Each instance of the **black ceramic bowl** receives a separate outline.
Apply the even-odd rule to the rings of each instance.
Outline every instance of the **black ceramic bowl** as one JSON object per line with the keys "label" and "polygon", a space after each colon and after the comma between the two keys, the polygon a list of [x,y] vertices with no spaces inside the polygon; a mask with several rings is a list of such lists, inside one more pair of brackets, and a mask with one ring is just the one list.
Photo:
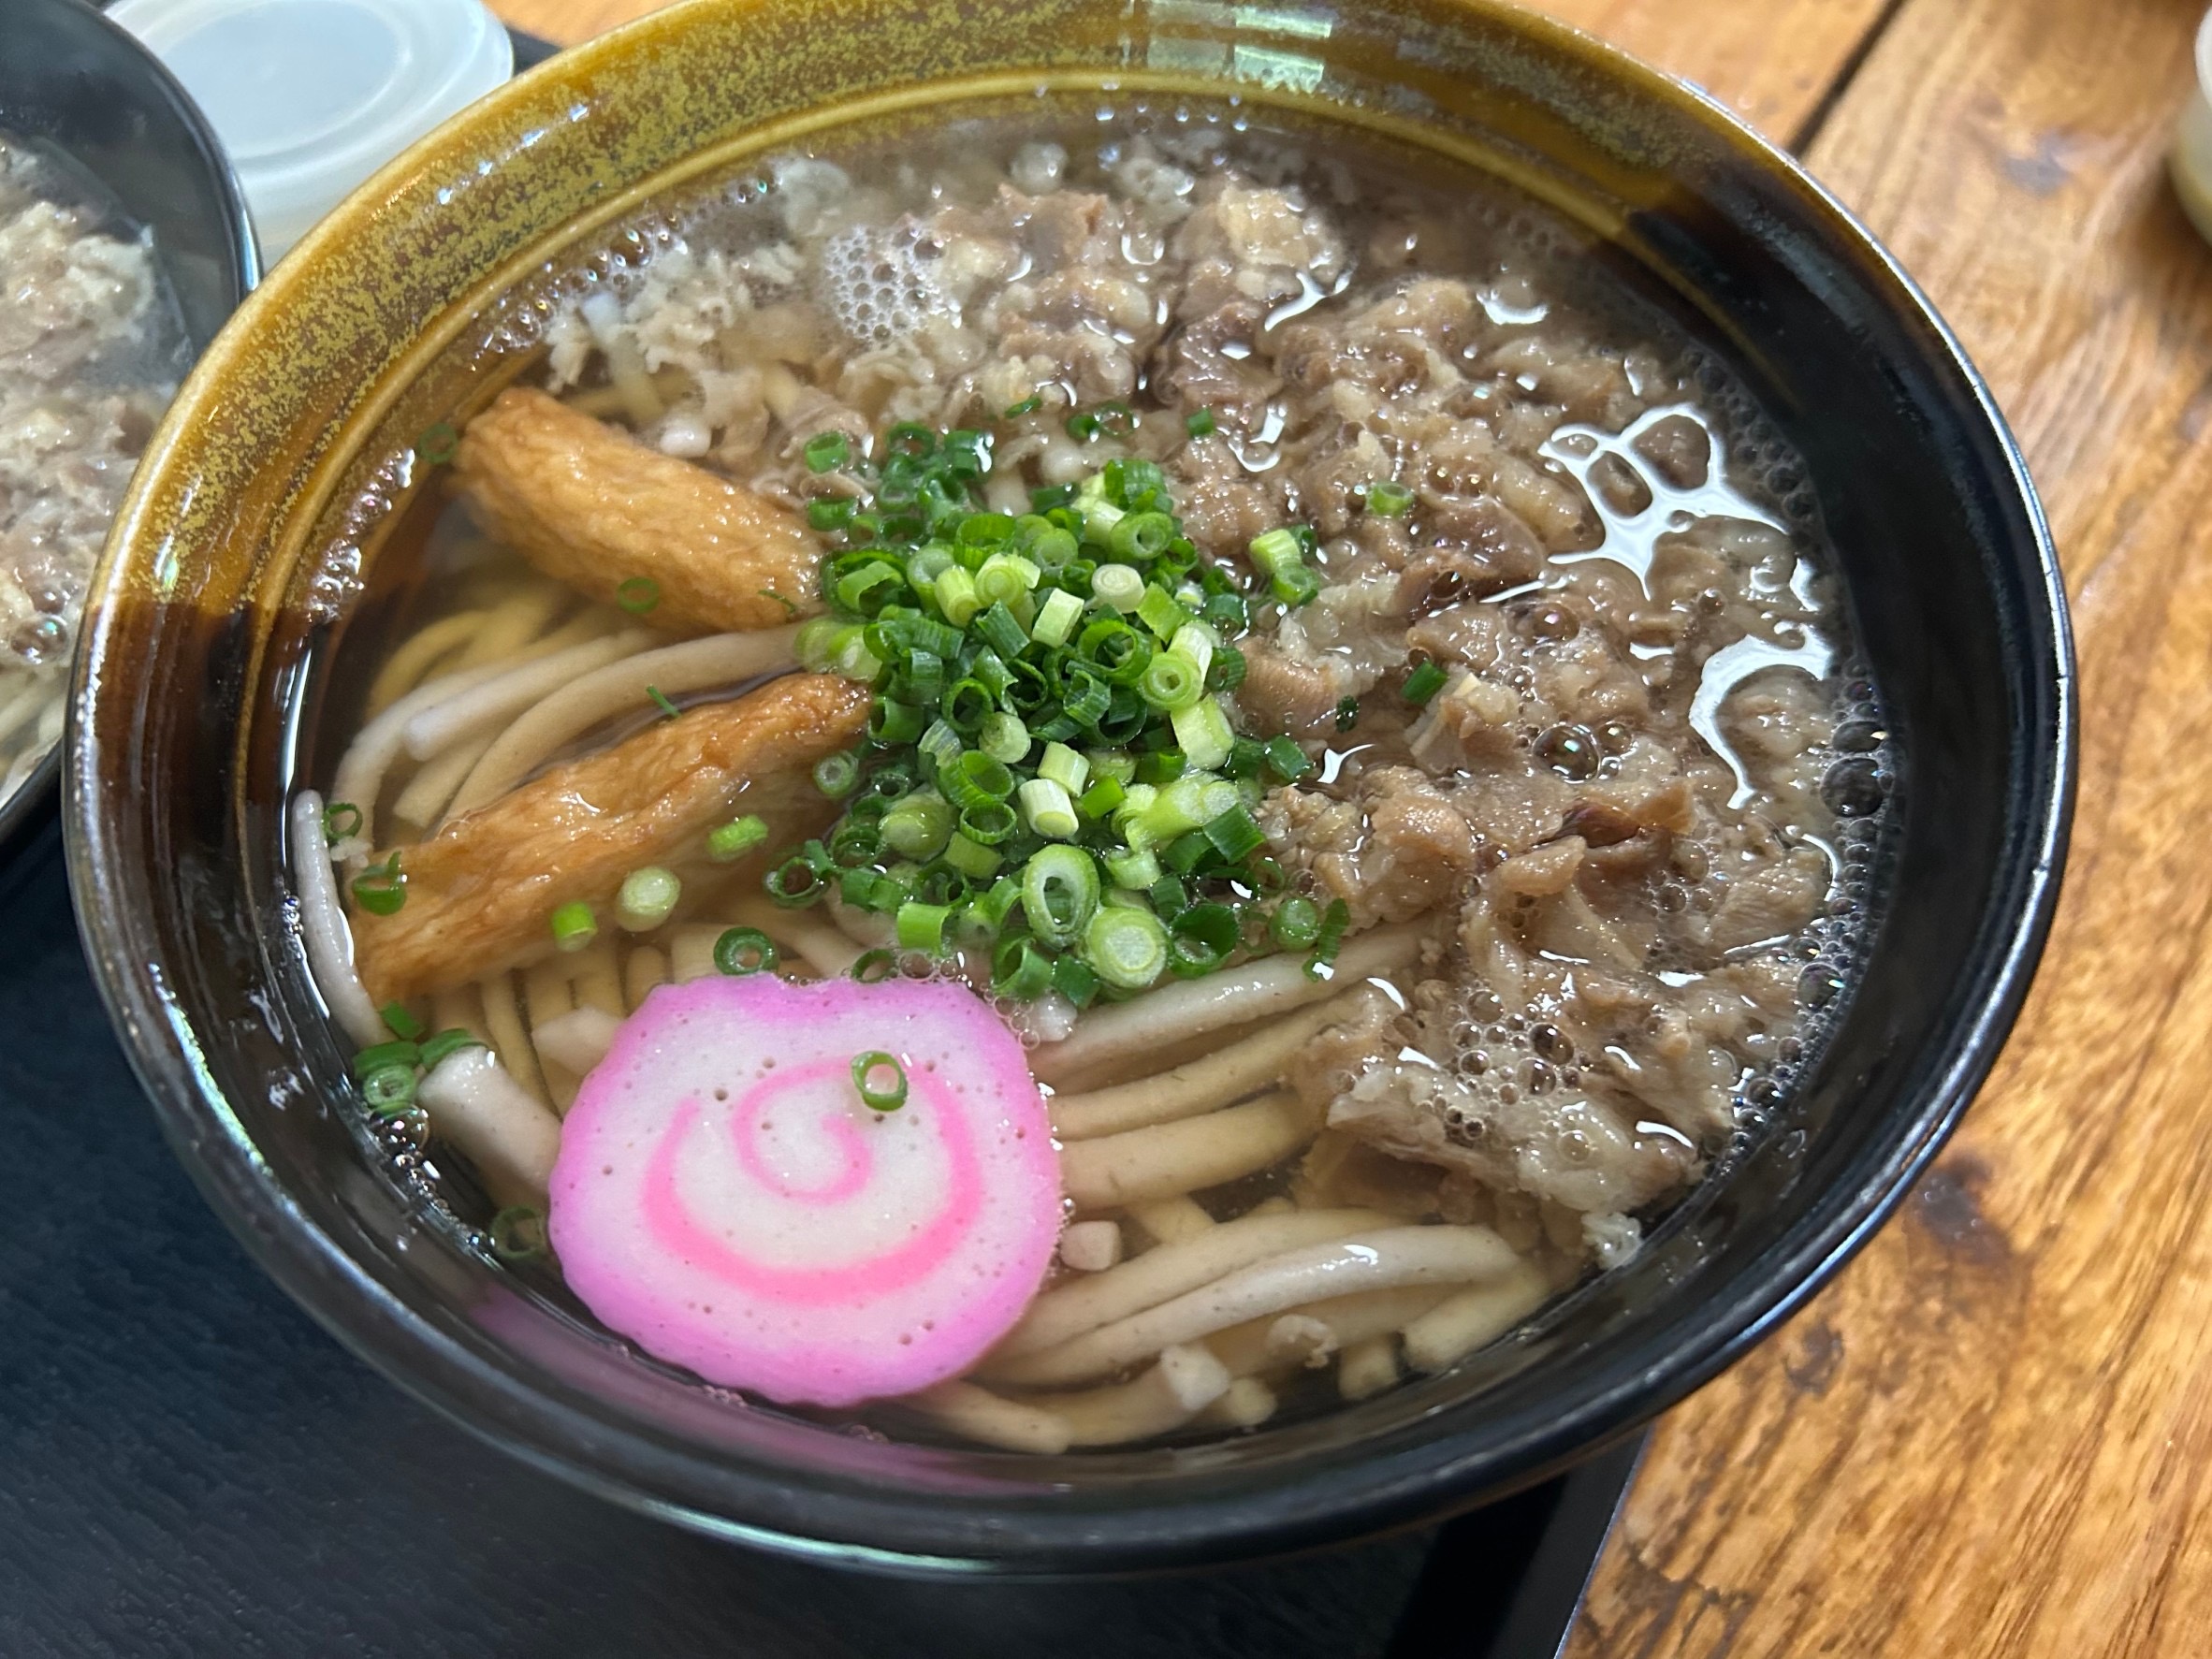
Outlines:
{"label": "black ceramic bowl", "polygon": [[[164,66],[138,40],[80,0],[0,0],[0,130],[51,144],[91,176],[133,224],[151,229],[154,253],[175,293],[194,349],[204,348],[255,284],[259,266],[251,223],[227,160],[202,115]],[[61,762],[57,749],[11,796],[0,796],[0,859],[5,857],[20,828],[50,800]]]}
{"label": "black ceramic bowl", "polygon": [[[292,254],[211,350],[157,441],[104,571],[80,670],[65,828],[95,966],[169,1135],[211,1197],[269,1269],[345,1341],[410,1388],[523,1457],[652,1513],[818,1558],[912,1570],[1083,1572],[1182,1565],[1319,1544],[1436,1517],[1542,1477],[1645,1420],[1724,1367],[1812,1292],[1891,1210],[1986,1075],[2024,993],[2054,902],[2073,770],[2073,695],[2060,589],[2034,495],[1996,409],[1954,340],[1889,257],[1795,166],[1698,95],[1556,24],[1475,0],[1379,0],[1332,10],[1041,0],[956,9],[910,0],[854,0],[829,12],[800,0],[697,0],[564,55],[503,90],[396,163]],[[925,110],[963,89],[1025,90],[1046,80],[1166,90],[1218,86],[1369,124],[1489,167],[1593,226],[1724,342],[1810,469],[1902,756],[1868,971],[1789,1119],[1659,1231],[1642,1256],[1454,1369],[1331,1414],[1201,1447],[1041,1458],[853,1439],[766,1408],[735,1408],[527,1293],[360,1153],[342,1055],[308,984],[285,908],[277,805],[291,765],[314,766],[311,643],[344,615],[342,594],[301,549],[354,544],[344,506],[454,392],[418,378],[493,286],[542,260],[595,212],[872,97],[876,112]]]}

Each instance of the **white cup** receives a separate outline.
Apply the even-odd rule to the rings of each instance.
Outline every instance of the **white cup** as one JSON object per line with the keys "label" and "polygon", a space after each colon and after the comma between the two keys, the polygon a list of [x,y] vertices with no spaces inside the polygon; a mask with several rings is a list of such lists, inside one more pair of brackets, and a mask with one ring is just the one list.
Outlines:
{"label": "white cup", "polygon": [[273,262],[342,198],[410,143],[505,80],[513,72],[511,43],[503,28],[477,0],[120,0],[108,14],[159,56],[196,101],[221,138],[247,198],[266,265]]}

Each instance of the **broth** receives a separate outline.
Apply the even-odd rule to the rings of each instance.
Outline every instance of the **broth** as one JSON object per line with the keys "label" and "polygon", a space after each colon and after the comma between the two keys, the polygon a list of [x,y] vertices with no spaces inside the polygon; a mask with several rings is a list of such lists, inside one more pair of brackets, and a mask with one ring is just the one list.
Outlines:
{"label": "broth", "polygon": [[[1448,1366],[1611,1265],[1779,1111],[1853,976],[1891,763],[1798,464],[1733,373],[1585,236],[1493,182],[1343,133],[1271,126],[1244,108],[1136,98],[951,116],[928,142],[855,135],[744,167],[672,198],[501,300],[479,369],[516,385],[417,443],[422,488],[371,540],[366,594],[337,638],[322,729],[343,756],[293,823],[310,957],[390,1145],[430,1166],[508,1258],[538,1256],[546,1198],[570,1289],[648,1352],[783,1401],[1028,1450],[1244,1430]],[[1027,1277],[987,1332],[960,1300],[915,1305],[895,1344],[951,1355],[939,1320],[967,1331],[965,1357],[797,1381],[761,1356],[791,1334],[762,1274],[886,1260],[949,1213],[959,1133],[977,1136],[982,1216],[1022,1215],[1034,1077],[1047,1094],[1059,1184],[1047,1237],[992,1235],[989,1276]],[[962,1076],[887,979],[990,1003],[1028,1067],[1001,1097]],[[913,1040],[771,1114],[822,1022],[853,998]],[[728,1200],[694,1103],[755,1182],[680,1250],[666,1218]],[[809,1226],[813,1195],[880,1174],[897,1190]],[[735,1239],[751,1265],[669,1286]],[[835,1328],[874,1288],[808,1316]]]}

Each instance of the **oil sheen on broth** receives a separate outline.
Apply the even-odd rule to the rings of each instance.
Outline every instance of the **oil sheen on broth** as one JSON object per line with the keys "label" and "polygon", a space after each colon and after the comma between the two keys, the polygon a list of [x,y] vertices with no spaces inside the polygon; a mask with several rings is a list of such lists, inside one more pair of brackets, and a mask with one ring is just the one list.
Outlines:
{"label": "oil sheen on broth", "polygon": [[1244,108],[1137,100],[950,118],[930,142],[860,137],[756,163],[662,205],[503,299],[484,325],[484,365],[521,373],[417,444],[418,488],[385,535],[331,668],[319,791],[296,797],[291,845],[310,959],[388,1151],[540,1285],[708,1381],[915,1433],[1039,1451],[1242,1431],[1446,1367],[1643,1246],[1647,1232],[1775,1114],[1850,983],[1892,762],[1822,548],[1803,473],[1729,371],[1564,222],[1486,181],[1346,133],[1273,128]]}

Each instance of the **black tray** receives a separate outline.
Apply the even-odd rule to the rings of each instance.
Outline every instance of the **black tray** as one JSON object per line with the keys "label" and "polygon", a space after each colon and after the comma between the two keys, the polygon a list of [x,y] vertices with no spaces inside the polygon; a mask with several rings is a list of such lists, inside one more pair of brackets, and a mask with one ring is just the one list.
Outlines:
{"label": "black tray", "polygon": [[912,1582],[842,1574],[727,1547],[608,1506],[496,1452],[416,1404],[337,1346],[247,1260],[164,1145],[82,963],[51,811],[12,854],[0,849],[0,1654],[462,1655],[740,1654],[765,1659],[948,1659],[1012,1653],[1161,1659],[1530,1659],[1556,1652],[1634,1463],[1635,1445],[1445,1528],[1284,1563],[1186,1578],[1068,1585]]}

